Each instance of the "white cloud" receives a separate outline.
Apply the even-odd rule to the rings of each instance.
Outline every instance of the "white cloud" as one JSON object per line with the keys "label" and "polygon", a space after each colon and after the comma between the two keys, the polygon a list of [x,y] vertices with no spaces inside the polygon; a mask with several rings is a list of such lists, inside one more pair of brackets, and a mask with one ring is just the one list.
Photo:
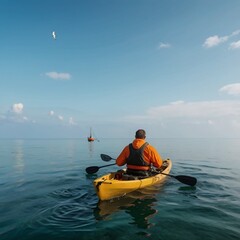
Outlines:
{"label": "white cloud", "polygon": [[48,114],[51,116],[53,116],[55,114],[54,111],[51,110]]}
{"label": "white cloud", "polygon": [[74,121],[73,117],[69,117],[69,125],[76,125],[78,124]]}
{"label": "white cloud", "polygon": [[240,34],[240,30],[238,30],[234,31],[231,35],[231,36],[235,36],[239,34]]}
{"label": "white cloud", "polygon": [[230,95],[240,95],[240,83],[236,83],[232,84],[226,85],[219,89],[220,92],[225,92]]}
{"label": "white cloud", "polygon": [[144,122],[150,121],[154,122],[174,120],[179,121],[179,119],[184,119],[188,121],[197,121],[201,122],[202,121],[209,124],[213,124],[219,118],[230,118],[235,117],[240,118],[240,101],[213,101],[191,102],[187,102],[179,101],[178,104],[174,103],[169,104],[156,107],[152,107],[148,109],[146,113],[143,115],[128,116],[125,120],[130,121],[146,121]]}
{"label": "white cloud", "polygon": [[[50,111],[49,111],[48,115],[59,122],[59,121],[63,123],[63,124],[72,125],[77,125],[77,124],[73,118],[74,117],[69,117],[67,121],[67,116],[66,118],[62,115],[58,114],[57,114],[52,110]],[[64,119],[66,119],[65,122]]]}
{"label": "white cloud", "polygon": [[210,120],[207,121],[209,125],[214,125],[214,121]]}
{"label": "white cloud", "polygon": [[127,116],[121,119],[121,123],[125,123],[129,125],[137,125],[152,131],[152,136],[183,137],[240,137],[240,101],[210,101],[188,102],[179,101],[149,108],[140,115],[133,115]]}
{"label": "white cloud", "polygon": [[164,43],[160,42],[158,48],[159,49],[165,48],[169,48],[172,46],[168,43]]}
{"label": "white cloud", "polygon": [[32,123],[36,122],[23,114],[24,105],[21,103],[16,103],[11,106],[11,107],[7,112],[1,115],[0,116],[0,121],[2,121],[6,123],[24,123],[27,122]]}
{"label": "white cloud", "polygon": [[15,103],[17,104],[13,104],[12,107],[12,112],[19,114],[21,114],[23,110],[23,106],[24,107],[22,103]]}
{"label": "white cloud", "polygon": [[59,115],[58,114],[58,118],[61,122],[62,121],[64,120],[63,116]]}
{"label": "white cloud", "polygon": [[232,42],[229,47],[231,49],[240,49],[240,40],[236,42]]}
{"label": "white cloud", "polygon": [[222,43],[227,41],[229,37],[228,36],[220,37],[216,35],[214,36],[208,37],[205,41],[203,45],[206,48],[210,48],[218,45]]}
{"label": "white cloud", "polygon": [[183,100],[179,100],[177,101],[172,102],[169,104],[174,105],[183,104],[185,102]]}
{"label": "white cloud", "polygon": [[[240,30],[237,30],[235,31],[231,34],[226,36],[220,37],[217,35],[211,36],[206,39],[203,45],[203,47],[207,48],[211,48],[219,45],[222,43],[226,42],[231,38],[240,34]],[[237,48],[238,44],[238,42],[234,42],[230,44],[230,48],[233,49]]]}
{"label": "white cloud", "polygon": [[239,115],[240,117],[240,102],[222,101],[205,101],[201,102],[184,102],[180,104],[172,104],[164,106],[150,108],[148,111],[148,115],[150,116],[157,117],[159,116],[167,118],[171,117],[174,118],[182,117],[199,118],[219,117],[232,115]]}
{"label": "white cloud", "polygon": [[24,116],[23,115],[23,120],[26,121],[30,120],[27,118],[29,117]]}
{"label": "white cloud", "polygon": [[47,77],[58,80],[70,80],[71,76],[69,73],[61,73],[53,72],[49,72],[45,74],[47,75],[45,76],[49,76]]}

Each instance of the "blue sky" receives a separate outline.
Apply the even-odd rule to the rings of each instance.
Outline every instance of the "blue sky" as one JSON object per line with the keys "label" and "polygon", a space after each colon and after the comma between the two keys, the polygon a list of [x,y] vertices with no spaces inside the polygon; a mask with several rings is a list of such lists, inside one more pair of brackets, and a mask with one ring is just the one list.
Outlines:
{"label": "blue sky", "polygon": [[[64,137],[83,138],[88,137],[90,126],[98,138],[116,137],[132,137],[138,128],[145,128],[149,137],[240,137],[240,5],[240,0],[227,1],[223,0],[130,0],[50,0],[35,1],[25,0],[1,0],[0,13],[0,130],[0,138],[57,138]],[[52,35],[53,30],[56,34],[56,40]]]}

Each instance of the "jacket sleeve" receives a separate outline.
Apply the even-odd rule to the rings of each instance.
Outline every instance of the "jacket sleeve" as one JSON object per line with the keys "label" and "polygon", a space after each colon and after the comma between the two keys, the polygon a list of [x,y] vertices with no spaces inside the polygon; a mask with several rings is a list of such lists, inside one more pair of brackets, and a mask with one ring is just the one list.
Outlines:
{"label": "jacket sleeve", "polygon": [[151,163],[152,163],[154,167],[159,168],[162,166],[163,162],[162,158],[158,152],[153,146],[149,145],[150,155]]}
{"label": "jacket sleeve", "polygon": [[130,153],[129,151],[129,147],[127,145],[122,151],[119,156],[118,156],[116,160],[116,164],[119,166],[122,166],[126,164],[126,160],[128,157]]}

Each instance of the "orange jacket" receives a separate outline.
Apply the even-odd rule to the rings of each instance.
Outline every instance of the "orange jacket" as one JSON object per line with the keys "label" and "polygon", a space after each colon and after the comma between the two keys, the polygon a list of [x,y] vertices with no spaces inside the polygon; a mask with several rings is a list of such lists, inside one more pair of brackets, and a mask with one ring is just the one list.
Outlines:
{"label": "orange jacket", "polygon": [[[161,157],[158,153],[156,149],[152,146],[151,145],[147,145],[144,150],[144,159],[147,163],[148,165],[151,164],[155,167],[159,169],[162,165],[162,161],[163,162]],[[126,161],[129,156],[130,152],[128,144],[122,151],[116,160],[116,164],[119,166],[122,166],[126,164]],[[143,139],[135,139],[132,143],[134,148],[137,149],[139,149],[145,142],[145,140]],[[138,170],[147,170],[150,168],[147,166],[141,166],[131,165],[127,165],[128,168]]]}

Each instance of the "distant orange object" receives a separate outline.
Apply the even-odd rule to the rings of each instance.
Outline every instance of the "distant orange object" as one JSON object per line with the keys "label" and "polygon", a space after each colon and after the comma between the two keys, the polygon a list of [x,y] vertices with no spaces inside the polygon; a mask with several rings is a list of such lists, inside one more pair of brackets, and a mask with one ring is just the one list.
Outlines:
{"label": "distant orange object", "polygon": [[92,129],[90,127],[90,136],[88,138],[88,142],[93,142],[95,140],[92,135]]}
{"label": "distant orange object", "polygon": [[88,141],[91,142],[95,140],[93,137],[88,137]]}

